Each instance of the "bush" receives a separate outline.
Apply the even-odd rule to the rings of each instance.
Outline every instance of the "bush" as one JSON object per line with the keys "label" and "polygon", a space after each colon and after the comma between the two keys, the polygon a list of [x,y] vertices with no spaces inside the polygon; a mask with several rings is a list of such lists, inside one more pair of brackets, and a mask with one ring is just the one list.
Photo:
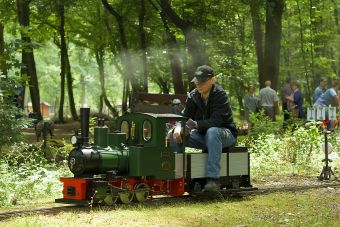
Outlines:
{"label": "bush", "polygon": [[[62,191],[62,185],[59,181],[59,177],[64,176],[72,176],[65,161],[57,163],[50,162],[45,158],[47,150],[41,148],[41,147],[23,143],[19,143],[12,146],[4,146],[0,154],[1,157],[0,162],[0,172],[1,176],[0,181],[0,205],[4,206],[19,203],[28,200],[32,200],[40,198],[45,198],[49,196],[57,197]],[[55,152],[55,155],[65,152],[69,148],[67,146],[58,149],[48,146],[49,152]]]}
{"label": "bush", "polygon": [[4,78],[4,77],[0,75],[0,133],[0,150],[3,145],[12,144],[16,142],[22,141],[22,136],[21,129],[28,126],[29,120],[25,117],[23,117],[23,113],[21,109],[17,108],[15,105],[16,88],[18,88],[18,83],[14,80],[8,78]]}
{"label": "bush", "polygon": [[57,166],[51,164],[47,165],[27,163],[22,163],[16,168],[14,168],[4,161],[0,161],[0,172],[1,176],[0,181],[0,205],[3,206],[14,205],[23,202],[27,200],[32,200],[41,198],[45,198],[49,196],[56,196],[62,192],[62,185],[59,181],[59,177],[64,176],[69,176],[71,172],[69,172],[66,164],[57,167]]}
{"label": "bush", "polygon": [[251,113],[250,116],[250,120],[252,123],[252,128],[250,129],[250,133],[251,137],[256,138],[263,134],[272,134],[279,133],[280,131],[281,126],[281,122],[277,121],[273,121],[267,116],[265,114],[263,109],[261,109],[260,112],[256,113]]}
{"label": "bush", "polygon": [[[316,174],[320,173],[324,164],[321,159],[324,159],[324,153],[322,148],[324,145],[324,135],[319,130],[315,123],[306,128],[302,126],[295,126],[294,130],[287,130],[281,133],[271,134],[260,133],[255,137],[249,137],[238,143],[248,146],[251,154],[251,168],[252,174],[258,175],[305,174]],[[339,152],[340,145],[339,138],[339,133],[334,133],[330,135],[329,141],[333,144],[333,152],[329,157],[334,160],[331,165],[335,167],[340,165]]]}

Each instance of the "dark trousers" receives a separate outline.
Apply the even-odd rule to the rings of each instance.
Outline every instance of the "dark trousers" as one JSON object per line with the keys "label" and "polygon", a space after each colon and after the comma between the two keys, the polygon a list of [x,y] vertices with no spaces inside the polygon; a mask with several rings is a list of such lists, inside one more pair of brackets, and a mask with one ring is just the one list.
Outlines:
{"label": "dark trousers", "polygon": [[264,109],[265,115],[269,117],[272,121],[276,121],[276,119],[275,108],[272,106],[263,106],[262,108]]}
{"label": "dark trousers", "polygon": [[287,125],[287,120],[288,120],[290,119],[290,115],[288,111],[288,108],[287,103],[283,103],[282,108],[284,116],[283,128],[287,128],[288,124]]}

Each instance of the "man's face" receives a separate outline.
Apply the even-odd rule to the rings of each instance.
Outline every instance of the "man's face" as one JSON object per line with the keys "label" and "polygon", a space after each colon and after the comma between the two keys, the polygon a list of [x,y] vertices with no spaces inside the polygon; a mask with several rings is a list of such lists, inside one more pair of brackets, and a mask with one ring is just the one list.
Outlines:
{"label": "man's face", "polygon": [[210,77],[212,78],[208,78],[205,82],[201,83],[199,83],[195,82],[196,87],[199,92],[201,95],[209,93],[215,81],[214,77]]}
{"label": "man's face", "polygon": [[294,91],[298,88],[297,85],[293,84],[292,86],[291,84],[291,89]]}
{"label": "man's face", "polygon": [[325,87],[327,86],[327,82],[328,81],[324,80],[320,82],[320,86],[324,88]]}
{"label": "man's face", "polygon": [[250,87],[249,89],[249,93],[253,94],[255,91],[255,87]]}

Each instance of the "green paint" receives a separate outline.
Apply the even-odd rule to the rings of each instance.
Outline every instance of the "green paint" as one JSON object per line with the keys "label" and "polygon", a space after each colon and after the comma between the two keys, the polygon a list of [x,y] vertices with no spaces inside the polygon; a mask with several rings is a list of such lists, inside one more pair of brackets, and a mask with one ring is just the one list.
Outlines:
{"label": "green paint", "polygon": [[125,143],[126,138],[126,134],[124,133],[109,133],[108,132],[107,137],[108,146],[113,147],[119,147],[120,145]]}
{"label": "green paint", "polygon": [[105,148],[108,146],[107,141],[108,128],[105,126],[101,127],[97,126],[94,129],[94,144],[97,146]]}

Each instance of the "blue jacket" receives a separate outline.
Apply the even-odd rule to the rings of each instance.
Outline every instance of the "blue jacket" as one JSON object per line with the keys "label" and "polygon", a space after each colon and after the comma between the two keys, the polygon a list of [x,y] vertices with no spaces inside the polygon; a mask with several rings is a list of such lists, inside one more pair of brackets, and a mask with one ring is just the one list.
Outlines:
{"label": "blue jacket", "polygon": [[203,99],[197,89],[192,90],[188,95],[185,108],[183,112],[183,115],[197,121],[198,127],[198,131],[204,134],[211,127],[219,127],[228,128],[236,139],[237,135],[237,129],[235,124],[233,120],[232,112],[230,104],[229,99],[225,91],[220,87],[214,84],[211,90],[207,104],[206,106]]}

